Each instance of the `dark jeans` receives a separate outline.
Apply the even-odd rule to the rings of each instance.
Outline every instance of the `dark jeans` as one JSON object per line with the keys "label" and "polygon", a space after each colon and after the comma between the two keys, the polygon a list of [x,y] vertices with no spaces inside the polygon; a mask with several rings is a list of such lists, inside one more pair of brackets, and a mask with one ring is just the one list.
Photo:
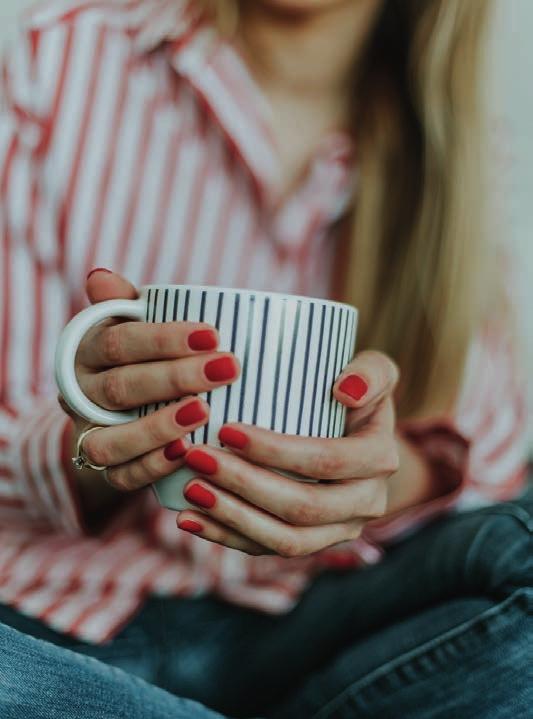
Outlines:
{"label": "dark jeans", "polygon": [[[533,715],[533,689],[531,678],[533,571],[531,538],[533,495],[531,490],[516,501],[443,518],[392,547],[381,565],[346,573],[327,572],[318,578],[289,615],[272,617],[230,605],[211,597],[196,599],[152,599],[130,625],[109,645],[95,647],[64,637],[6,607],[0,607],[0,714],[3,719],[41,718],[123,719],[209,719],[216,716],[206,706],[231,717],[270,717],[274,719],[351,719],[358,717],[519,719]],[[193,698],[198,704],[177,697]]]}

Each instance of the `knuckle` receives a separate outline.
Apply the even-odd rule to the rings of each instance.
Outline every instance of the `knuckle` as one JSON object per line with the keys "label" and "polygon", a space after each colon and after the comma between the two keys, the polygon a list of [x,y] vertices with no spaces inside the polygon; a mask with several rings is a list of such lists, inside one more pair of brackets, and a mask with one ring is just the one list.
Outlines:
{"label": "knuckle", "polygon": [[321,523],[323,511],[310,497],[305,497],[305,498],[290,505],[287,510],[285,519],[291,523],[296,525],[311,526]]}
{"label": "knuckle", "polygon": [[360,522],[350,525],[349,527],[344,541],[348,541],[357,540],[361,536],[364,525]]}
{"label": "knuckle", "polygon": [[391,475],[398,471],[400,462],[398,449],[395,442],[390,440],[383,443],[383,446],[381,450],[378,464],[380,473],[386,475]]}
{"label": "knuckle", "polygon": [[130,487],[129,478],[126,472],[123,468],[117,467],[110,467],[106,472],[106,479],[109,484],[114,488],[119,491],[124,492],[130,491]]}
{"label": "knuckle", "polygon": [[291,537],[287,537],[279,540],[278,541],[275,548],[276,552],[282,557],[287,558],[295,558],[305,555],[300,544],[296,539]]}
{"label": "knuckle", "polygon": [[105,372],[102,379],[102,392],[109,409],[118,409],[123,407],[124,400],[127,395],[122,372],[115,370],[110,370]]}
{"label": "knuckle", "polygon": [[86,436],[82,442],[82,447],[83,451],[91,463],[100,466],[109,466],[112,462],[111,452],[107,444],[103,443],[101,438],[96,437],[101,432],[94,432]]}
{"label": "knuckle", "polygon": [[344,461],[342,457],[331,450],[329,446],[325,446],[316,454],[312,463],[312,476],[319,478],[327,478],[334,479],[339,477],[344,466]]}
{"label": "knuckle", "polygon": [[389,358],[390,368],[391,380],[394,388],[398,383],[400,378],[400,370],[398,365],[394,361]]}
{"label": "knuckle", "polygon": [[378,518],[384,516],[386,512],[387,502],[387,484],[386,480],[380,479],[372,481],[372,485],[365,502],[363,502],[364,506],[364,514],[369,517]]}
{"label": "knuckle", "polygon": [[384,387],[390,384],[395,386],[399,380],[400,374],[398,365],[389,356],[382,352],[374,350],[366,350],[358,354],[357,358],[367,364],[372,366],[376,376],[376,380]]}
{"label": "knuckle", "polygon": [[388,489],[387,485],[385,481],[381,481],[378,486],[378,488],[374,496],[374,505],[373,507],[374,517],[383,517],[386,513],[388,498]]}
{"label": "knuckle", "polygon": [[157,355],[163,356],[167,356],[170,352],[172,348],[172,339],[173,335],[169,334],[170,324],[167,328],[166,324],[162,324],[155,329],[152,337],[153,345]]}
{"label": "knuckle", "polygon": [[137,463],[139,479],[142,482],[151,481],[161,476],[162,472],[153,454],[149,453],[142,456],[138,459]]}
{"label": "knuckle", "polygon": [[176,361],[171,364],[168,371],[168,382],[171,390],[176,396],[180,396],[182,392],[183,388],[183,373],[179,361]]}
{"label": "knuckle", "polygon": [[388,385],[390,382],[395,386],[399,378],[399,369],[396,363],[387,355],[381,352],[375,352],[374,355],[375,362],[379,365],[381,378],[384,385]]}
{"label": "knuckle", "polygon": [[113,365],[120,364],[124,359],[123,355],[122,328],[120,324],[109,326],[102,334],[102,339],[101,337],[103,355],[106,361]]}
{"label": "knuckle", "polygon": [[145,427],[146,432],[151,443],[157,447],[164,445],[169,441],[169,434],[164,423],[165,421],[164,416],[157,412],[148,417]]}

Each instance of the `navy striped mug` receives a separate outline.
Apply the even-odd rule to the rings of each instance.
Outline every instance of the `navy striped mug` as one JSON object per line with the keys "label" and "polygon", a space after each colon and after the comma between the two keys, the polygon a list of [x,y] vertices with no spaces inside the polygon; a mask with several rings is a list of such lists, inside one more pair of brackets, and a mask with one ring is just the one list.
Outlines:
{"label": "navy striped mug", "polygon": [[[132,411],[109,411],[98,406],[84,395],[76,379],[75,362],[77,348],[85,333],[97,323],[113,316],[149,322],[188,321],[210,323],[218,329],[220,337],[219,350],[233,352],[241,362],[241,376],[234,383],[200,395],[210,406],[209,423],[190,434],[193,444],[207,443],[220,447],[217,435],[220,428],[225,422],[243,422],[289,434],[329,438],[341,437],[344,432],[346,408],[334,399],[331,390],[337,376],[353,357],[358,313],[353,306],[329,300],[272,292],[193,285],[149,285],[141,288],[139,298],[135,300],[111,300],[88,307],[71,320],[62,332],[56,351],[56,379],[60,392],[73,410],[92,424],[110,426],[134,420],[162,407],[163,403],[147,405]],[[196,473],[184,467],[153,484],[160,504],[171,509],[180,510],[191,506],[183,496],[183,487]]]}

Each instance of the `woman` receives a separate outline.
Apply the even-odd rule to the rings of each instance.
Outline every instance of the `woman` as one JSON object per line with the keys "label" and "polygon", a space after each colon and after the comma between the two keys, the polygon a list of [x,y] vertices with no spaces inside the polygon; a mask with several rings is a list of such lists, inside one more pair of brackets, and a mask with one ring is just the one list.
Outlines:
{"label": "woman", "polygon": [[[0,505],[0,664],[2,716],[209,717],[215,710],[231,716],[315,717],[374,716],[423,717],[523,716],[529,701],[525,673],[530,505],[520,494],[525,478],[523,389],[514,368],[511,322],[481,211],[479,61],[489,2],[481,0],[262,0],[255,2],[156,0],[52,0],[33,11],[6,62],[0,137],[0,187],[2,231],[2,413]],[[98,470],[74,471],[71,460],[86,422],[57,404],[52,375],[53,354],[60,329],[86,303],[136,295],[136,287],[151,281],[229,285],[341,298],[361,308],[360,352],[336,381],[332,392],[349,410],[346,437],[336,440],[295,438],[244,425],[225,426],[219,435],[231,454],[207,446],[191,448],[186,435],[207,421],[208,407],[193,396],[237,380],[239,360],[220,346],[216,329],[204,324],[146,325],[124,322],[101,325],[86,337],[78,354],[78,378],[88,397],[111,410],[182,398],[147,418],[85,435],[82,449]],[[184,492],[197,509],[174,514],[157,506],[148,485],[185,463],[199,473]],[[325,480],[317,485],[295,483],[268,469],[285,468]]]}

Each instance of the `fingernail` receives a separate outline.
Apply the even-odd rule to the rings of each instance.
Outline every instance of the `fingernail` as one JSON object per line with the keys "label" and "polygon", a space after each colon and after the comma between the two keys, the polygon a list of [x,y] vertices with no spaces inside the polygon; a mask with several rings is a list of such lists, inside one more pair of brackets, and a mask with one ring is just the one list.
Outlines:
{"label": "fingernail", "polygon": [[211,330],[199,330],[191,333],[188,338],[188,344],[191,349],[197,351],[214,350],[218,345],[216,334]]}
{"label": "fingernail", "polygon": [[198,449],[192,449],[187,456],[185,460],[187,465],[196,471],[202,474],[213,474],[217,471],[218,467],[216,459],[202,450]]}
{"label": "fingernail", "polygon": [[246,434],[232,427],[222,427],[218,434],[220,441],[224,444],[237,449],[243,449],[248,443],[249,439]]}
{"label": "fingernail", "polygon": [[353,399],[358,400],[362,399],[366,394],[368,390],[368,384],[359,376],[354,374],[346,377],[339,386],[340,391],[352,397]]}
{"label": "fingernail", "polygon": [[98,272],[102,272],[112,274],[112,273],[109,269],[100,267],[99,267],[92,269],[88,274],[86,279],[88,280],[94,273]]}
{"label": "fingernail", "polygon": [[206,419],[207,416],[203,406],[198,400],[195,400],[182,407],[176,412],[175,419],[178,424],[184,427],[195,424]]}
{"label": "fingernail", "polygon": [[218,382],[227,381],[234,378],[236,375],[236,367],[232,357],[223,357],[213,360],[205,364],[204,370],[206,377],[213,382]]}
{"label": "fingernail", "polygon": [[164,454],[165,458],[169,461],[174,461],[185,455],[189,447],[183,439],[179,438],[170,443],[166,446],[164,450]]}
{"label": "fingernail", "polygon": [[204,508],[211,509],[215,504],[216,499],[214,494],[199,484],[193,484],[187,488],[184,494],[185,498],[191,503]]}
{"label": "fingernail", "polygon": [[178,528],[185,531],[193,533],[197,533],[203,531],[203,526],[199,523],[193,520],[185,519],[178,523]]}

